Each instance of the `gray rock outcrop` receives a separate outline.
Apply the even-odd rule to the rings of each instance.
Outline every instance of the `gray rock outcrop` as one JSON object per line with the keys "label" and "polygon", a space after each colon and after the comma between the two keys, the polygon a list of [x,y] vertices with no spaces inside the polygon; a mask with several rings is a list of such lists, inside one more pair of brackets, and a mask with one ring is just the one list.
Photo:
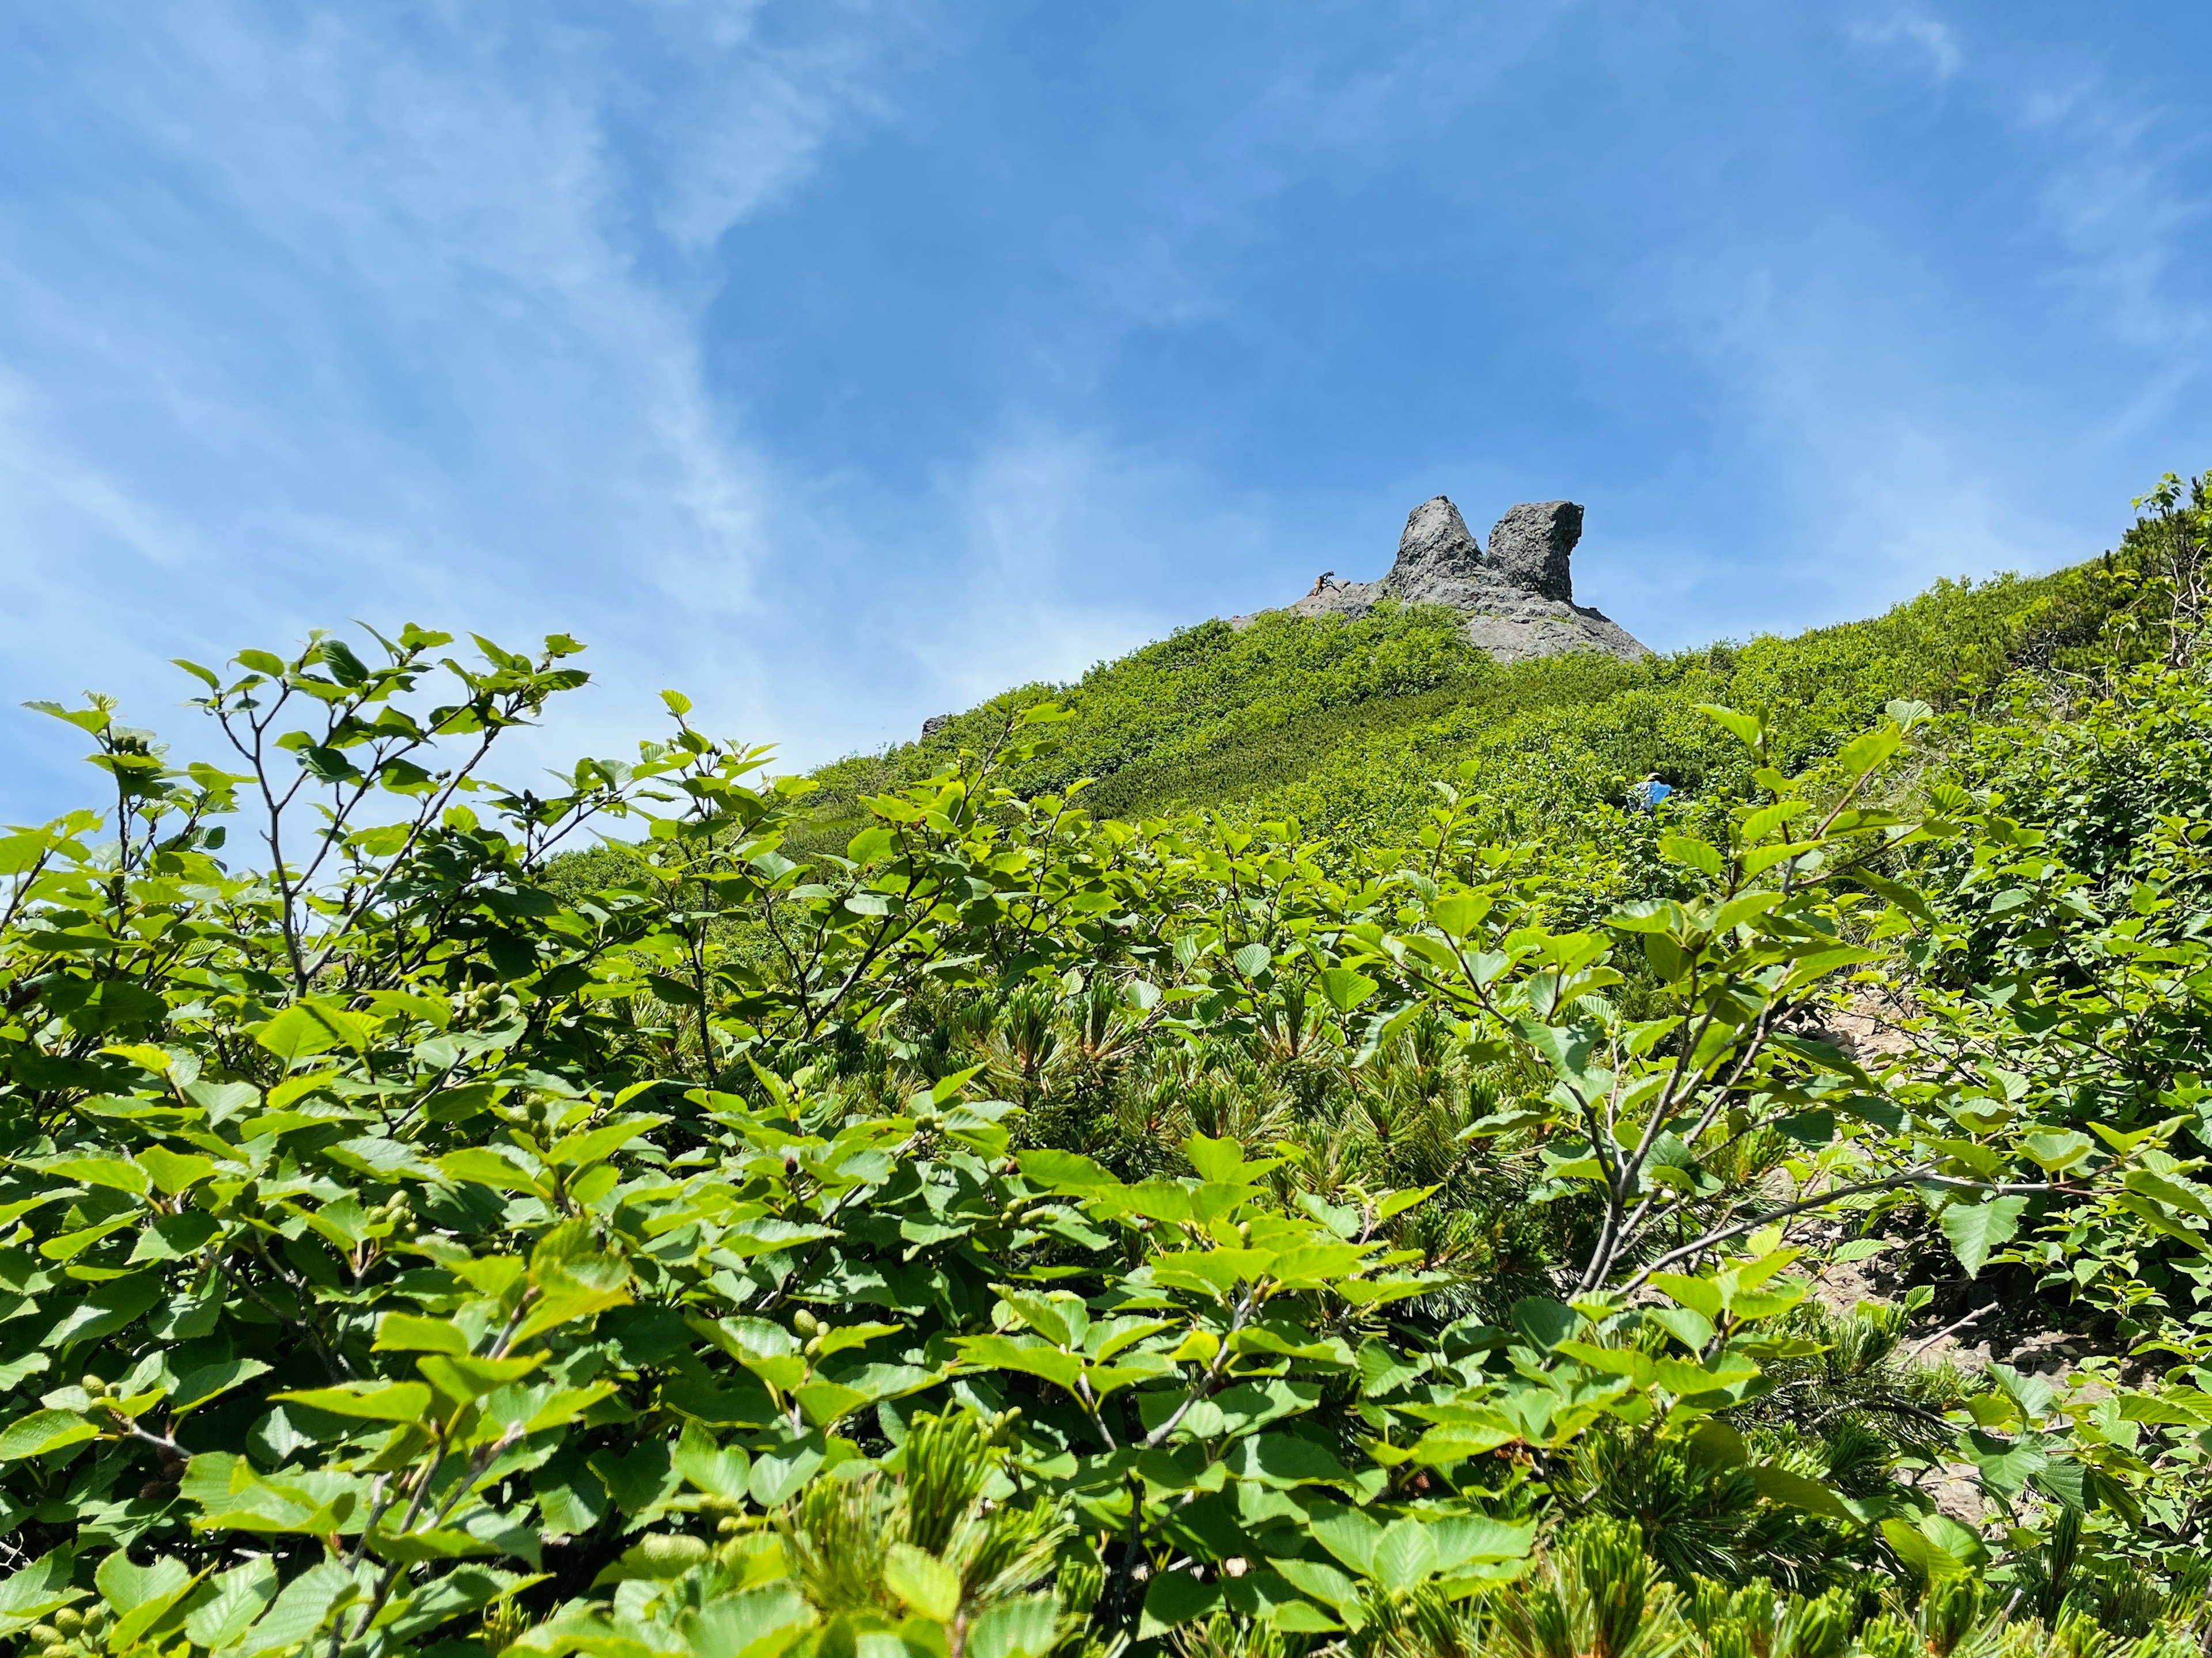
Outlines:
{"label": "gray rock outcrop", "polygon": [[1438,495],[1413,509],[1402,532],[1396,561],[1389,578],[1405,586],[1455,581],[1480,568],[1483,562],[1482,548],[1474,538],[1457,507],[1446,497]]}
{"label": "gray rock outcrop", "polygon": [[[1571,555],[1583,531],[1583,507],[1571,501],[1523,503],[1511,507],[1492,529],[1486,547],[1476,542],[1457,507],[1441,495],[1420,504],[1409,515],[1391,571],[1370,583],[1324,581],[1287,609],[1303,616],[1360,616],[1387,598],[1401,603],[1441,604],[1465,612],[1467,637],[1503,664],[1574,651],[1598,651],[1631,660],[1648,654],[1647,648],[1598,610],[1572,602]],[[1249,626],[1256,616],[1230,617],[1232,627]]]}
{"label": "gray rock outcrop", "polygon": [[1583,532],[1583,507],[1570,501],[1519,504],[1510,508],[1492,529],[1487,548],[1486,563],[1509,585],[1535,593],[1538,597],[1572,604],[1571,556]]}

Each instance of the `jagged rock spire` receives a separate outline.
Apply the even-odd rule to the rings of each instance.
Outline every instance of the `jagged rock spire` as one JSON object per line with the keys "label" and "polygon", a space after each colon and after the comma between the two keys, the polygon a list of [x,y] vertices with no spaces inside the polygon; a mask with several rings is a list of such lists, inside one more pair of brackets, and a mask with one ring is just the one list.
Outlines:
{"label": "jagged rock spire", "polygon": [[1448,497],[1439,495],[1419,505],[1408,516],[1390,576],[1418,580],[1431,577],[1463,580],[1477,578],[1483,561],[1482,549],[1471,534],[1458,508]]}
{"label": "jagged rock spire", "polygon": [[1510,585],[1545,598],[1572,603],[1571,557],[1582,533],[1584,508],[1565,500],[1513,506],[1491,531],[1486,562],[1497,575]]}
{"label": "jagged rock spire", "polygon": [[[1577,650],[1594,650],[1631,659],[1646,655],[1645,647],[1601,612],[1574,603],[1571,559],[1583,529],[1583,507],[1565,500],[1511,507],[1492,530],[1486,547],[1476,542],[1459,510],[1448,497],[1437,495],[1414,508],[1407,519],[1392,568],[1377,580],[1340,583],[1326,575],[1289,609],[1300,615],[1358,616],[1382,601],[1449,606],[1465,614],[1467,637],[1503,663]],[[1243,627],[1255,617],[1231,617],[1231,625]]]}

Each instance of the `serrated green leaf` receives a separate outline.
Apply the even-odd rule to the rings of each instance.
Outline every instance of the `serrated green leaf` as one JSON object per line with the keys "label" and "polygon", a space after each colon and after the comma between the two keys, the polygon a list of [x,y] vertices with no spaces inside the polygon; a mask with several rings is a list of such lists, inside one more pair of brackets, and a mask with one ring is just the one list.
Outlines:
{"label": "serrated green leaf", "polygon": [[78,1412],[45,1408],[17,1419],[0,1431],[0,1461],[12,1461],[40,1455],[95,1437],[100,1430]]}
{"label": "serrated green leaf", "polygon": [[420,1382],[364,1382],[337,1387],[279,1393],[268,1396],[277,1401],[294,1401],[334,1415],[402,1423],[419,1423],[429,1418],[433,1400],[432,1388]]}
{"label": "serrated green leaf", "polygon": [[1969,1278],[1977,1277],[1992,1249],[2009,1242],[2015,1234],[2019,1219],[2027,1205],[2026,1197],[1996,1197],[1977,1202],[1958,1202],[1947,1206],[1938,1217],[1941,1228]]}

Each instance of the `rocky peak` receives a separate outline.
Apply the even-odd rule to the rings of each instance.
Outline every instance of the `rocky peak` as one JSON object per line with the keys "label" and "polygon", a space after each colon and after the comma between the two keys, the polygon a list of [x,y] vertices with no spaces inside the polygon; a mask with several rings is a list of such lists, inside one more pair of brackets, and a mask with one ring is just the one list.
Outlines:
{"label": "rocky peak", "polygon": [[[1327,574],[1289,609],[1298,614],[1358,616],[1384,599],[1449,606],[1466,613],[1468,637],[1503,663],[1577,650],[1595,650],[1631,659],[1647,654],[1645,647],[1599,611],[1574,603],[1571,560],[1583,528],[1584,507],[1567,501],[1516,504],[1492,529],[1486,546],[1476,541],[1455,503],[1439,495],[1417,506],[1408,516],[1393,567],[1378,580],[1344,583]],[[1255,616],[1231,617],[1232,626],[1248,626]]]}
{"label": "rocky peak", "polygon": [[1507,583],[1548,599],[1572,603],[1571,554],[1581,536],[1585,509],[1578,504],[1563,501],[1516,505],[1508,511],[1490,532],[1486,563]]}
{"label": "rocky peak", "polygon": [[1439,495],[1422,503],[1409,514],[1389,579],[1414,581],[1434,579],[1464,580],[1479,577],[1484,553],[1468,527],[1458,508],[1448,497]]}

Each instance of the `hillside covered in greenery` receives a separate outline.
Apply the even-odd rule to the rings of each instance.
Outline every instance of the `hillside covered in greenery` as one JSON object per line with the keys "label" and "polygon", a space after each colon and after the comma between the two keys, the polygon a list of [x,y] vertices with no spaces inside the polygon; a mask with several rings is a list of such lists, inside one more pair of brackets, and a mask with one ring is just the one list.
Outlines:
{"label": "hillside covered in greenery", "polygon": [[2122,590],[2102,560],[2046,576],[1942,584],[1880,618],[1631,662],[1591,653],[1497,666],[1462,639],[1457,614],[1438,607],[1390,607],[1353,621],[1269,613],[1243,631],[1211,621],[1093,670],[1073,686],[1025,685],[952,720],[921,742],[821,768],[824,824],[857,822],[858,797],[925,775],[964,747],[988,748],[1012,712],[1049,701],[1071,714],[1047,754],[1019,768],[1018,786],[1037,793],[1091,780],[1085,805],[1097,815],[1136,818],[1203,806],[1254,818],[1294,814],[1310,829],[1344,839],[1405,838],[1422,822],[1433,780],[1473,768],[1496,811],[1551,821],[1626,805],[1629,785],[1654,770],[1692,790],[1741,770],[1739,757],[1693,709],[1711,701],[1766,711],[1778,756],[1794,765],[1830,750],[1889,700],[1924,699],[1940,711],[1981,706],[2016,670],[2062,677],[2102,665],[2104,629]]}
{"label": "hillside covered in greenery", "polygon": [[[1874,622],[1648,662],[1485,663],[1437,611],[1188,631],[1063,689],[1014,692],[917,746],[799,778],[695,728],[675,692],[665,735],[532,789],[493,780],[501,740],[584,680],[564,635],[527,654],[416,627],[195,665],[200,751],[180,755],[101,700],[45,708],[85,735],[95,806],[0,838],[0,1639],[35,1658],[2206,1658],[2212,1651],[2212,501],[2169,479],[2112,558],[2048,578],[1943,587]],[[1681,786],[1656,813],[1625,810],[1630,780],[1658,769]],[[1967,1325],[1994,1332],[1988,1363],[1953,1362]]]}

